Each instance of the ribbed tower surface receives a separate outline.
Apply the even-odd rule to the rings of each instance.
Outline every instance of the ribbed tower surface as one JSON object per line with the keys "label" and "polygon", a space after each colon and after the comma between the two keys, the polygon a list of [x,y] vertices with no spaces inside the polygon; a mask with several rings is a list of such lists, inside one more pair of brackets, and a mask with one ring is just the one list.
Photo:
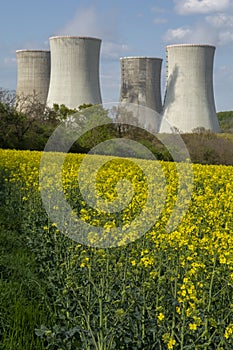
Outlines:
{"label": "ribbed tower surface", "polygon": [[120,103],[121,106],[130,113],[119,113],[118,121],[124,124],[131,124],[132,122],[139,127],[154,132],[158,132],[161,120],[160,113],[162,108],[161,91],[161,72],[162,60],[161,58],[149,57],[134,56],[132,57],[124,57],[120,59],[121,65],[121,80]]}
{"label": "ribbed tower surface", "polygon": [[24,98],[26,99],[32,96],[39,102],[44,105],[45,105],[47,98],[49,86],[50,78],[50,51],[36,50],[16,50],[17,66],[17,86],[16,93],[19,98]]}
{"label": "ribbed tower surface", "polygon": [[163,116],[160,129],[160,132],[171,133],[176,129],[183,133],[188,133],[192,132],[196,129],[202,128],[216,132],[220,131],[216,112],[213,87],[213,67],[215,47],[210,45],[182,44],[184,45],[170,45],[166,47],[167,63],[167,80],[163,111]]}
{"label": "ribbed tower surface", "polygon": [[101,40],[97,38],[70,36],[58,36],[50,38],[51,60],[51,76],[47,104],[49,107],[53,107],[54,103],[59,104],[63,104],[70,108],[76,108],[80,105],[84,104],[98,104],[102,103],[99,79],[99,60]]}
{"label": "ribbed tower surface", "polygon": [[147,107],[152,109],[160,113],[162,108],[161,91],[161,73],[162,59],[158,58],[150,57],[139,57],[124,57],[120,59],[121,63],[121,83],[120,102],[125,102],[132,103]]}

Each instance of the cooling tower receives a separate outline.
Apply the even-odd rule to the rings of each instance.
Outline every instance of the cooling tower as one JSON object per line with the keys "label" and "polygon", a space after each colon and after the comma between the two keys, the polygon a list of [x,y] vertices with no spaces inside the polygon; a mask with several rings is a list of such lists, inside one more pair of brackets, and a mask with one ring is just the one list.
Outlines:
{"label": "cooling tower", "polygon": [[51,60],[51,76],[47,104],[49,107],[53,107],[54,103],[59,104],[63,104],[70,108],[76,108],[80,105],[84,104],[98,104],[102,103],[100,90],[99,75],[99,60],[101,40],[96,38],[69,36],[57,36],[50,38]]}
{"label": "cooling tower", "polygon": [[[46,104],[49,86],[50,76],[50,51],[34,50],[17,50],[16,53],[18,69],[17,80],[17,86],[16,95],[19,97],[21,106],[27,101],[31,100],[30,97],[44,105]],[[25,98],[25,102],[21,101]]]}
{"label": "cooling tower", "polygon": [[161,93],[161,73],[162,59],[158,58],[142,57],[126,57],[120,59],[121,63],[121,85],[120,102],[124,102],[137,104],[143,106],[150,108],[160,113],[162,108]]}
{"label": "cooling tower", "polygon": [[170,133],[177,129],[183,133],[189,133],[194,131],[194,129],[203,128],[219,133],[219,125],[216,113],[213,88],[213,66],[215,47],[208,45],[184,44],[182,45],[170,45],[166,47],[167,61],[167,80],[163,111],[163,116],[160,129],[160,132]]}

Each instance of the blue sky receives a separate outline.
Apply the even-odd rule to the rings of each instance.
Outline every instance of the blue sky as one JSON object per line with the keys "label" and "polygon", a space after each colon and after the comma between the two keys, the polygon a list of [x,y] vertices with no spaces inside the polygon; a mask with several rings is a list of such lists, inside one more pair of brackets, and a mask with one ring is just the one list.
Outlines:
{"label": "blue sky", "polygon": [[1,2],[0,23],[0,87],[8,89],[16,89],[17,73],[17,65],[15,53],[16,49],[49,49],[49,37],[55,35],[84,35],[102,38],[100,73],[102,96],[104,102],[117,102],[119,98],[120,86],[120,63],[119,58],[125,56],[150,56],[163,58],[162,85],[162,95],[164,95],[165,84],[166,60],[165,48],[167,44],[190,43],[214,44],[216,48],[214,67],[214,87],[216,106],[217,110],[233,110],[233,0],[140,0],[128,1],[124,0],[112,1],[103,0],[99,1],[69,0],[42,0],[38,1],[28,0],[9,0]]}

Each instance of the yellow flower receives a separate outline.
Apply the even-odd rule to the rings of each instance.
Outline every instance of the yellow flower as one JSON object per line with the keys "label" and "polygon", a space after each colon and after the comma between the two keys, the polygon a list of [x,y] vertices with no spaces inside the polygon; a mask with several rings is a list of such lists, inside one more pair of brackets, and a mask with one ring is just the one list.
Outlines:
{"label": "yellow flower", "polygon": [[223,256],[220,256],[220,264],[226,264],[227,261],[225,256],[221,255]]}
{"label": "yellow flower", "polygon": [[195,331],[197,328],[197,324],[196,323],[193,323],[189,324],[190,331],[191,330]]}
{"label": "yellow flower", "polygon": [[165,316],[161,311],[157,317],[159,321],[163,321],[165,317]]}
{"label": "yellow flower", "polygon": [[84,266],[90,267],[90,263],[89,265],[88,263],[90,259],[87,257],[85,257],[81,263],[80,266],[82,268],[86,267]]}
{"label": "yellow flower", "polygon": [[158,273],[155,271],[151,271],[150,273],[150,277],[153,278],[153,279],[157,277]]}
{"label": "yellow flower", "polygon": [[230,324],[225,330],[224,337],[227,339],[231,337],[233,332],[233,324]]}
{"label": "yellow flower", "polygon": [[186,295],[186,290],[182,290],[181,294],[184,298]]}
{"label": "yellow flower", "polygon": [[174,345],[176,344],[176,340],[172,338],[171,338],[168,343],[167,345],[169,350],[172,349],[173,349]]}

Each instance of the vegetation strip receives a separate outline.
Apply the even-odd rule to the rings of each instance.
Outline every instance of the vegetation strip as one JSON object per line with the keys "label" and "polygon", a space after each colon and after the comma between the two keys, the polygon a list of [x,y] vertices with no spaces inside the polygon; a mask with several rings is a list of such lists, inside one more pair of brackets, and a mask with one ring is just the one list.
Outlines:
{"label": "vegetation strip", "polygon": [[[42,340],[47,349],[102,349],[120,349],[233,349],[233,239],[232,235],[233,223],[233,190],[232,186],[233,166],[194,165],[194,189],[188,212],[175,231],[167,233],[164,228],[174,206],[177,193],[176,171],[173,163],[160,163],[166,177],[167,196],[164,208],[159,219],[147,234],[130,244],[116,248],[100,249],[82,245],[61,234],[56,223],[49,220],[42,206],[39,190],[38,174],[41,154],[37,152],[0,150],[1,201],[4,209],[4,217],[9,219],[19,227],[17,241],[23,240],[34,256],[32,265],[26,260],[22,273],[24,277],[35,268],[38,283],[47,287],[35,296],[34,291],[41,291],[32,283],[26,283],[30,291],[26,296],[23,283],[20,290],[19,282],[14,288],[15,276],[10,285],[2,273],[2,283],[7,285],[10,295],[17,289],[24,301],[30,309],[36,300],[38,305],[43,298],[45,310],[50,310],[49,320],[44,317],[44,311],[38,311],[39,315],[35,322],[27,318],[31,328],[36,328],[33,338],[35,342]],[[68,154],[65,162],[63,174],[63,190],[69,203],[82,218],[91,224],[112,225],[125,224],[127,220],[131,221],[144,203],[142,190],[136,193],[131,210],[126,207],[123,217],[99,216],[84,203],[77,184],[77,174],[83,155]],[[126,164],[128,177],[135,182],[134,167],[122,159],[117,170],[110,166],[101,169],[98,179],[99,193],[102,198],[115,198],[116,194],[114,190],[120,174],[124,174]],[[12,329],[11,316],[8,319],[3,311],[2,338],[7,329]],[[28,326],[21,315],[20,320],[22,334]],[[153,170],[153,161],[143,161],[149,169]],[[8,339],[16,339],[16,333],[8,333]],[[24,334],[24,344],[29,344],[28,337]],[[97,165],[99,156],[92,156]],[[3,349],[21,348],[17,345]],[[31,349],[29,345],[25,345],[23,349]]]}

